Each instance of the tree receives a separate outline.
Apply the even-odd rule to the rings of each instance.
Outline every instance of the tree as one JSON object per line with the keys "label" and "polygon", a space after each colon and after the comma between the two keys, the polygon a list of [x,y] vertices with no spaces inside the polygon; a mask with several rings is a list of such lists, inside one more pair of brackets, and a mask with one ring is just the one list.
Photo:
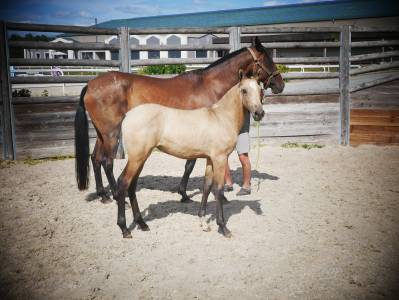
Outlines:
{"label": "tree", "polygon": [[[43,41],[48,42],[52,40],[52,38],[43,34],[39,35],[34,35],[30,33],[29,33],[24,36],[23,36],[16,34],[12,34],[9,39],[11,41]],[[24,58],[24,49],[20,48],[16,48],[10,47],[10,57],[13,58]]]}

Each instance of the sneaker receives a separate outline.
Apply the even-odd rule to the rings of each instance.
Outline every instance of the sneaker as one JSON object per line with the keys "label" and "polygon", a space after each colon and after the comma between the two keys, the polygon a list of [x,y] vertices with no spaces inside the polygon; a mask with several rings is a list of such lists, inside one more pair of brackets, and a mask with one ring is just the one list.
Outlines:
{"label": "sneaker", "polygon": [[231,185],[225,184],[224,187],[224,192],[229,192],[234,190],[233,186]]}
{"label": "sneaker", "polygon": [[246,189],[248,188],[244,188],[242,187],[239,192],[238,191],[236,195],[238,196],[242,196],[251,194],[251,190],[250,188]]}

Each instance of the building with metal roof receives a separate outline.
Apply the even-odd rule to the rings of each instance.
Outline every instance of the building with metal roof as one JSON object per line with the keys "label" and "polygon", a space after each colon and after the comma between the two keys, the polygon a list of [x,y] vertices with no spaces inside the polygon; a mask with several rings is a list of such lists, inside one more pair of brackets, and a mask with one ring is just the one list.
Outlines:
{"label": "building with metal roof", "polygon": [[338,0],[336,1],[331,1],[260,7],[240,9],[191,13],[185,14],[165,15],[124,19],[119,19],[103,22],[96,25],[97,27],[106,28],[116,28],[124,26],[132,28],[188,28],[199,27],[203,28],[210,27],[246,26],[259,25],[283,24],[309,22],[332,21],[341,20],[370,18],[393,17],[399,16],[399,1],[391,0]]}
{"label": "building with metal roof", "polygon": [[[154,28],[199,28],[245,26],[285,26],[289,25],[297,27],[303,26],[314,27],[337,25],[343,25],[376,26],[399,25],[399,1],[387,0],[337,0],[330,1],[284,5],[228,10],[157,16],[112,20],[100,23],[94,26],[101,28],[114,28],[127,27],[135,29]],[[130,45],[199,45],[216,43],[227,44],[229,39],[224,35],[175,34],[171,32],[167,34],[139,34],[130,36]],[[227,51],[208,51],[204,50],[190,51],[144,51],[132,50],[130,59],[137,60],[152,58],[214,58],[223,56]],[[117,59],[119,51],[97,50],[90,51],[86,50],[74,53],[64,52],[69,58],[90,59]],[[60,37],[68,37],[79,42],[92,42],[119,43],[118,36],[101,36],[69,34],[65,34]],[[323,50],[306,48],[294,50],[295,54],[291,49],[278,49],[278,56],[317,56]],[[278,41],[301,41],[306,34],[265,35],[261,36],[261,42]],[[323,56],[337,55],[336,49],[328,50],[324,49]],[[32,50],[30,57],[41,56],[40,52]],[[241,36],[241,42],[248,43],[249,36]],[[323,34],[312,34],[315,39],[321,39]],[[311,40],[310,36],[306,36],[306,40]]]}

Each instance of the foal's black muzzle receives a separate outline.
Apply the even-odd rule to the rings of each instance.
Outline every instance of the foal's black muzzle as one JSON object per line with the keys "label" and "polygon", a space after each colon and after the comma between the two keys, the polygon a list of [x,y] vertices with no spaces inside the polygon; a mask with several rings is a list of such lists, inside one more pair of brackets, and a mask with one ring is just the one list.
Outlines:
{"label": "foal's black muzzle", "polygon": [[261,111],[256,111],[253,116],[253,117],[255,121],[259,121],[264,117],[265,113],[262,109]]}

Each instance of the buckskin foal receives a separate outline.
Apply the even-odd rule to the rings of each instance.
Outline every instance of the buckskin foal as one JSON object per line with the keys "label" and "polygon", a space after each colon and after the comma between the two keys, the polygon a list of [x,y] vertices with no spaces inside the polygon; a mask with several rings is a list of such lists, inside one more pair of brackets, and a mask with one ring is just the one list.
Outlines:
{"label": "buckskin foal", "polygon": [[205,230],[202,218],[205,216],[207,199],[214,184],[216,188],[215,197],[217,202],[216,221],[224,236],[230,237],[231,233],[227,228],[224,220],[222,199],[223,193],[225,167],[228,156],[234,148],[240,129],[243,125],[245,110],[249,110],[256,121],[260,120],[264,115],[261,100],[261,89],[256,79],[243,78],[238,84],[234,86],[224,95],[220,101],[209,108],[202,108],[189,111],[167,107],[157,104],[145,104],[135,107],[127,113],[122,125],[122,136],[128,159],[127,164],[119,178],[115,195],[118,206],[118,212],[117,223],[121,229],[124,238],[131,238],[131,232],[126,228],[125,207],[125,195],[128,190],[135,223],[139,225],[141,229],[148,230],[148,226],[143,220],[139,209],[135,192],[139,175],[147,158],[155,148],[174,156],[185,159],[206,158],[207,160],[203,192],[199,215],[201,224]]}

